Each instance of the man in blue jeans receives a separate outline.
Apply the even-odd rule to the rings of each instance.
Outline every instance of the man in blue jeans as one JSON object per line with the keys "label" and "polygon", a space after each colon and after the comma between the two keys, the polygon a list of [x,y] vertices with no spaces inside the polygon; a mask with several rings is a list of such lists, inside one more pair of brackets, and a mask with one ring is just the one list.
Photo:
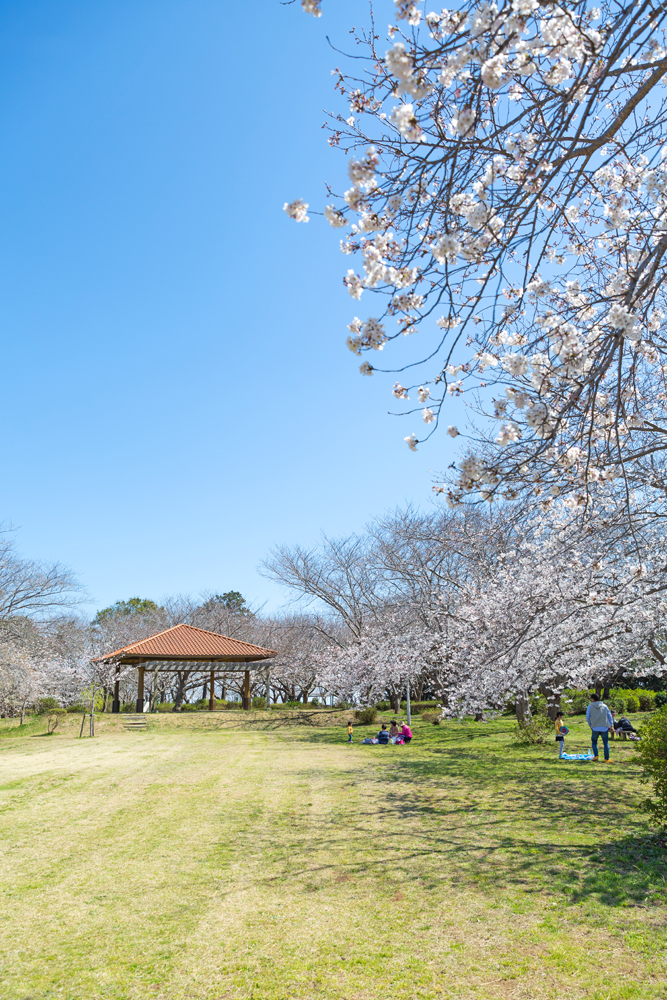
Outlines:
{"label": "man in blue jeans", "polygon": [[598,737],[602,736],[604,752],[604,760],[610,763],[609,752],[609,731],[613,726],[613,719],[610,710],[600,699],[599,694],[593,693],[590,697],[591,701],[586,712],[586,720],[592,731],[592,738],[593,760],[598,761]]}

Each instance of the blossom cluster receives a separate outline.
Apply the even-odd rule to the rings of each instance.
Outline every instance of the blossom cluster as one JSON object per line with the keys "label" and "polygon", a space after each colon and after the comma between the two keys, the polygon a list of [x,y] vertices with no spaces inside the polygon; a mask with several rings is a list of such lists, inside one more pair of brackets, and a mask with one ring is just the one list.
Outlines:
{"label": "blossom cluster", "polygon": [[[470,495],[513,498],[528,489],[547,503],[550,496],[571,495],[573,507],[585,505],[591,493],[622,476],[646,489],[652,478],[645,457],[664,452],[667,390],[663,263],[667,245],[667,104],[659,87],[667,74],[667,12],[628,2],[597,8],[553,2],[468,0],[459,10],[438,12],[412,0],[398,0],[384,51],[372,32],[357,35],[373,66],[364,82],[337,72],[336,85],[352,112],[332,114],[333,144],[347,152],[350,187],[324,209],[332,227],[348,231],[340,249],[359,256],[361,267],[348,269],[343,284],[357,302],[368,292],[386,301],[369,320],[356,320],[348,345],[355,354],[383,348],[398,337],[431,327],[435,310],[444,311],[438,350],[415,347],[416,358],[436,367],[418,373],[432,395],[422,417],[432,433],[451,396],[462,396],[489,421],[487,431],[472,429],[452,481],[442,488],[454,506]],[[296,221],[306,221],[307,205],[296,201],[284,208]],[[418,442],[413,433],[404,439],[413,450]]]}

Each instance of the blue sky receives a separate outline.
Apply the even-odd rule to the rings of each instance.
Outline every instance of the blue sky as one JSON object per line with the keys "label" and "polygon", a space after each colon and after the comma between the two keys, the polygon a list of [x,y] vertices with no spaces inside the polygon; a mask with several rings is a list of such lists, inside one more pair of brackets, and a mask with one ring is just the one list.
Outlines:
{"label": "blue sky", "polygon": [[406,501],[429,503],[434,474],[454,459],[455,443],[442,434],[413,455],[402,441],[421,421],[388,417],[391,377],[362,378],[345,344],[346,325],[362,306],[349,298],[340,281],[351,260],[338,253],[339,234],[314,216],[308,225],[295,225],[282,212],[283,201],[303,196],[314,207],[324,205],[325,181],[345,188],[345,158],[326,144],[323,109],[337,106],[330,71],[339,60],[324,36],[344,47],[365,6],[358,0],[330,0],[320,20],[273,0],[259,0],[250,19],[244,5],[210,0],[6,0],[0,3],[0,200],[0,321],[2,332],[3,519],[17,526],[19,547],[26,556],[63,561],[78,573],[96,608],[122,598],[236,589],[274,609],[283,599],[255,569],[273,543],[315,543],[321,530],[336,535],[360,529],[371,516]]}

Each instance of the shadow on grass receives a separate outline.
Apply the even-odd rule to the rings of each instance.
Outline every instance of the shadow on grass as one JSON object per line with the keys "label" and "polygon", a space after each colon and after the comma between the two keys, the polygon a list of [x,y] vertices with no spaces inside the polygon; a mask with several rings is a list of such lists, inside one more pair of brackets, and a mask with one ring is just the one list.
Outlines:
{"label": "shadow on grass", "polygon": [[[634,807],[641,791],[636,781],[640,771],[629,752],[619,756],[620,764],[613,768],[597,764],[559,761],[554,747],[527,748],[516,745],[509,725],[478,728],[464,724],[434,734],[422,726],[410,747],[341,747],[341,754],[363,754],[370,768],[362,773],[391,833],[382,838],[389,868],[413,865],[420,856],[430,861],[421,868],[425,888],[442,888],[442,875],[459,885],[466,884],[493,892],[504,888],[529,894],[557,892],[564,902],[581,903],[589,899],[610,907],[641,907],[667,904],[667,851],[659,838],[647,834]],[[340,735],[330,732],[299,734],[299,738],[313,744],[342,742]],[[370,863],[377,874],[386,862]]]}
{"label": "shadow on grass", "polygon": [[573,903],[594,895],[607,906],[651,906],[667,904],[667,852],[662,841],[653,834],[639,837],[629,836],[611,842],[603,843],[588,853],[586,870],[578,874],[578,879],[568,887]]}

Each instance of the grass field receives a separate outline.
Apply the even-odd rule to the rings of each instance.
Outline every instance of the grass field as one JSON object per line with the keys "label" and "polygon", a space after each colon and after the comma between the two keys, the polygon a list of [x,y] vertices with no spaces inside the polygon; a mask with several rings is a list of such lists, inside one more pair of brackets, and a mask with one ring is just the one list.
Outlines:
{"label": "grass field", "polygon": [[[0,816],[1,832],[0,997],[15,1000],[118,1000],[223,998],[357,1000],[393,998],[569,998],[663,1000],[667,995],[665,920],[667,913],[666,852],[649,832],[635,806],[644,793],[630,744],[615,746],[616,765],[558,763],[555,747],[516,748],[512,722],[415,724],[416,740],[408,747],[347,746],[343,729],[217,714],[152,717],[148,732],[126,733],[117,718],[104,717],[95,739],[75,739],[80,719],[68,719],[58,736],[41,736],[39,721],[19,732],[11,722],[0,733]],[[567,747],[583,749],[587,730],[575,720]]]}

